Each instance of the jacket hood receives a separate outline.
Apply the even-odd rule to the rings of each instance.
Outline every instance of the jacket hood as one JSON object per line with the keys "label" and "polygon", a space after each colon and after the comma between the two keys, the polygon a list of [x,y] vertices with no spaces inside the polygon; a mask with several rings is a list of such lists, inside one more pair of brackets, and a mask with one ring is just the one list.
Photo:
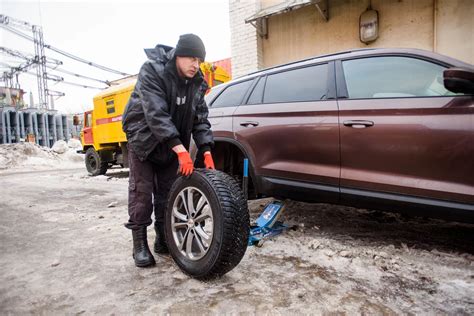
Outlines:
{"label": "jacket hood", "polygon": [[175,48],[165,45],[159,44],[154,48],[152,48],[144,49],[145,53],[149,59],[155,60],[161,62],[165,64],[170,60],[173,59],[175,52]]}

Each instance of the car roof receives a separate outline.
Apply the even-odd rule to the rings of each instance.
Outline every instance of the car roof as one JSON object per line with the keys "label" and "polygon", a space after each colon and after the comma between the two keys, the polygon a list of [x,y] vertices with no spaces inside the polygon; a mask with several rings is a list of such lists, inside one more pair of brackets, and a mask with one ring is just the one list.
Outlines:
{"label": "car roof", "polygon": [[321,62],[326,62],[336,60],[366,57],[396,55],[402,55],[418,57],[440,62],[449,66],[462,67],[474,70],[473,65],[461,61],[448,56],[421,49],[407,48],[362,48],[338,52],[330,54],[315,56],[292,62],[274,66],[253,72],[234,79],[223,84],[221,88],[231,84],[252,79],[258,76],[296,67],[308,65]]}

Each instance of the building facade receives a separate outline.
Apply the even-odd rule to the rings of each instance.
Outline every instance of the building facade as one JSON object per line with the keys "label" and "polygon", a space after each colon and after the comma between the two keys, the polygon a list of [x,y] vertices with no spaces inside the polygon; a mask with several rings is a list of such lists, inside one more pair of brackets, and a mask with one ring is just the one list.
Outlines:
{"label": "building facade", "polygon": [[[234,78],[261,69],[313,56],[360,48],[392,47],[417,48],[432,51],[453,57],[474,64],[474,0],[292,0],[288,1],[276,0],[229,0],[231,35],[232,71]],[[365,43],[361,41],[361,24],[365,26],[363,14],[368,11],[376,11],[377,18],[376,25],[377,36],[375,40]]]}

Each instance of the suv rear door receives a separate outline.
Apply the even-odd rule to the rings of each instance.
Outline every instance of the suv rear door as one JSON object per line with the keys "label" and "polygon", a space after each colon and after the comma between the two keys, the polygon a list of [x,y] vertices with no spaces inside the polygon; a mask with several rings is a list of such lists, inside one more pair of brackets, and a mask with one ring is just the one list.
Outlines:
{"label": "suv rear door", "polygon": [[[262,192],[273,195],[280,193],[285,196],[301,199],[323,199],[325,195],[330,200],[337,200],[339,196],[339,176],[340,172],[339,151],[338,111],[335,99],[335,88],[334,63],[306,66],[281,71],[277,70],[259,78],[245,104],[238,107],[234,113],[234,120],[233,124],[236,140],[245,147],[257,177],[267,183],[263,187],[270,185],[272,192]],[[324,193],[317,197],[301,196],[303,189],[315,189]]]}
{"label": "suv rear door", "polygon": [[402,201],[445,206],[463,207],[462,205],[450,204],[441,200],[447,200],[470,204],[474,203],[474,128],[474,97],[457,95],[446,90],[443,85],[443,71],[447,67],[439,62],[408,56],[377,56],[339,61],[337,65],[338,87],[338,95],[348,99],[339,99],[341,143],[341,193],[359,196],[368,196],[394,199]]}

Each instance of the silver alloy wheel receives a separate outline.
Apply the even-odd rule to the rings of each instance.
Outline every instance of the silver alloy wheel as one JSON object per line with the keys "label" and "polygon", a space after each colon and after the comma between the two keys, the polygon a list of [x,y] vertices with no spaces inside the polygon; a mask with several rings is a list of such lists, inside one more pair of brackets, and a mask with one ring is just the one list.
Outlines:
{"label": "silver alloy wheel", "polygon": [[200,190],[195,187],[186,187],[177,195],[173,204],[173,208],[171,222],[171,228],[174,241],[179,251],[187,258],[194,261],[200,259],[205,256],[209,249],[213,238],[214,223],[213,219],[212,210],[209,202],[205,195]]}

